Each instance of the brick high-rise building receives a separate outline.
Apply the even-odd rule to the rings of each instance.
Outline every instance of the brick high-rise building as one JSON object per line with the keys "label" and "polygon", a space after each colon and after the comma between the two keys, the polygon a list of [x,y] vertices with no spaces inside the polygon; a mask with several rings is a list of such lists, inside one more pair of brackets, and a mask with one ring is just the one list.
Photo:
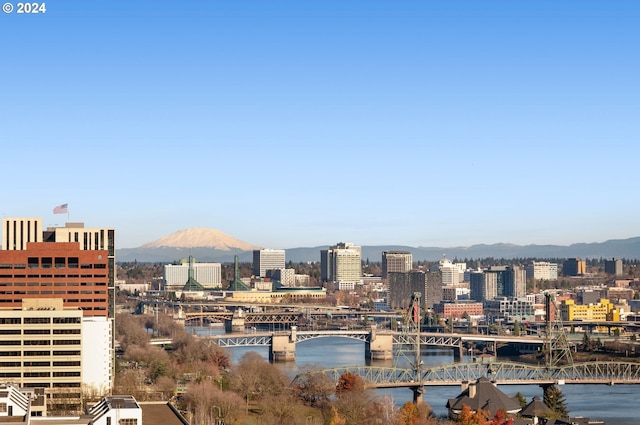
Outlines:
{"label": "brick high-rise building", "polygon": [[[75,395],[83,388],[110,391],[113,383],[114,359],[113,322],[115,315],[115,230],[106,228],[85,228],[82,223],[68,223],[63,227],[51,227],[44,229],[40,218],[3,218],[1,231],[0,270],[0,314],[22,330],[15,334],[17,328],[11,330],[12,360],[21,371],[19,376],[7,376],[24,385],[44,388],[48,397],[52,400],[69,390]],[[76,312],[77,319],[59,323],[75,325],[68,329],[55,327],[58,315],[71,314],[67,312]]]}
{"label": "brick high-rise building", "polygon": [[19,307],[25,298],[62,298],[65,307],[76,307],[83,310],[84,316],[100,316],[113,318],[115,314],[115,233],[114,229],[96,228],[85,228],[82,223],[67,223],[65,227],[55,227],[42,230],[42,220],[38,218],[2,218],[2,250],[0,250],[0,307]]}

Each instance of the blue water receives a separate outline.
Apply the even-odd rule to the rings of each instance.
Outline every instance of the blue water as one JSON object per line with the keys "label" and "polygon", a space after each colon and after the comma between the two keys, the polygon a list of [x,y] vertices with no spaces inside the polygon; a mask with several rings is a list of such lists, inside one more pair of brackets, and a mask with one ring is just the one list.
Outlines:
{"label": "blue water", "polygon": [[[640,400],[640,385],[618,385],[614,386],[598,385],[565,385],[560,387],[565,397],[567,406],[571,416],[582,416],[605,421],[607,425],[639,425],[640,421],[633,406],[636,400]],[[296,347],[296,362],[277,363],[289,376],[293,377],[307,366],[316,365],[326,368],[366,365],[363,342],[345,338],[327,337],[300,342]],[[423,396],[424,400],[429,403],[437,416],[447,416],[446,403],[448,399],[457,397],[461,391],[460,387],[443,386],[441,387],[426,387],[426,392]],[[423,352],[422,359],[426,365],[448,364],[454,362],[452,350],[442,349],[429,349]],[[519,392],[529,401],[535,396],[542,398],[542,388],[535,385],[500,385],[500,389],[508,395],[512,396]],[[396,404],[400,405],[412,400],[412,391],[406,388],[376,390],[379,394],[392,396]],[[254,351],[268,360],[269,352],[268,347],[239,347],[231,350],[232,361],[236,363],[245,352]],[[213,331],[204,328],[196,333],[222,333],[221,329]],[[393,366],[392,361],[374,363],[381,366]]]}

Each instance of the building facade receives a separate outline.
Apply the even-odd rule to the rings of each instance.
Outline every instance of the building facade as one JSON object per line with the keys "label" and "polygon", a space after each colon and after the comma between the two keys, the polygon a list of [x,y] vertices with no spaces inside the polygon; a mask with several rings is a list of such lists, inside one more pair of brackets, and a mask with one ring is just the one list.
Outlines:
{"label": "building facade", "polygon": [[424,302],[427,298],[427,282],[428,274],[423,271],[414,271],[410,272],[390,272],[388,275],[388,294],[387,299],[389,306],[393,309],[397,308],[404,309],[408,308],[412,303],[412,298],[415,292],[420,293],[424,304],[420,308],[425,308]]}
{"label": "building facade", "polygon": [[[113,322],[115,314],[115,230],[107,228],[85,228],[83,223],[66,223],[64,227],[49,227],[43,230],[40,219],[26,218],[2,218],[2,248],[0,255],[0,309],[10,323],[24,327],[8,329],[5,336],[13,339],[4,343],[1,349],[11,348],[21,356],[20,362],[25,369],[19,377],[24,386],[42,387],[57,393],[51,397],[60,402],[67,399],[71,405],[84,386],[110,390],[113,384],[114,364]],[[90,342],[84,347],[82,337],[85,319]],[[16,379],[15,370],[3,372],[13,374],[4,378]],[[82,360],[83,350],[87,350],[85,364]],[[65,395],[63,389],[67,389],[71,394]]]}
{"label": "building facade", "polygon": [[546,262],[542,261],[539,262],[533,261],[527,270],[527,276],[536,280],[550,281],[554,281],[558,279],[558,267],[557,263]]}
{"label": "building facade", "polygon": [[361,247],[350,243],[339,243],[330,249],[321,251],[321,270],[323,282],[336,282],[338,285],[338,289],[345,290],[351,289],[360,282],[362,275],[362,270]]}
{"label": "building facade", "polygon": [[413,264],[412,254],[407,251],[382,251],[382,278],[386,279],[389,272],[408,272],[412,270]]}
{"label": "building facade", "polygon": [[296,287],[295,269],[291,268],[288,269],[284,268],[279,269],[272,269],[267,272],[267,277],[273,280],[280,282],[281,285],[288,287]]}
{"label": "building facade", "polygon": [[[201,263],[193,262],[192,265],[193,278],[206,289],[220,288],[222,285],[221,263]],[[183,259],[179,265],[165,265],[163,269],[163,278],[165,291],[173,291],[182,290],[189,278],[189,261]]]}
{"label": "building facade", "polygon": [[82,354],[83,344],[82,331],[83,311],[76,308],[65,308],[61,299],[31,299],[25,300],[22,306],[10,308],[0,308],[0,321],[2,328],[0,335],[0,382],[12,382],[27,388],[44,388],[48,399],[49,410],[78,411],[82,409]]}
{"label": "building facade", "polygon": [[470,272],[470,299],[481,302],[495,298],[498,294],[498,281],[497,283],[498,273],[486,273],[481,270]]}
{"label": "building facade", "polygon": [[580,276],[586,274],[586,261],[582,260],[579,258],[569,258],[564,261],[562,268],[562,272],[564,276]]}
{"label": "building facade", "polygon": [[604,270],[607,274],[619,276],[623,274],[623,264],[621,259],[612,258],[611,260],[605,260]]}
{"label": "building facade", "polygon": [[253,275],[259,277],[267,277],[267,270],[285,269],[285,250],[275,249],[262,249],[253,251]]}
{"label": "building facade", "polygon": [[3,248],[0,252],[0,307],[17,307],[24,298],[61,298],[65,300],[65,306],[73,306],[83,309],[85,316],[103,316],[113,318],[115,314],[115,230],[106,228],[85,228],[83,223],[66,223],[64,227],[52,227],[42,230],[41,218],[2,218],[2,244]]}
{"label": "building facade", "polygon": [[451,319],[461,319],[465,316],[474,317],[478,317],[483,315],[483,304],[478,302],[442,302],[433,306],[434,313],[440,314],[442,318]]}

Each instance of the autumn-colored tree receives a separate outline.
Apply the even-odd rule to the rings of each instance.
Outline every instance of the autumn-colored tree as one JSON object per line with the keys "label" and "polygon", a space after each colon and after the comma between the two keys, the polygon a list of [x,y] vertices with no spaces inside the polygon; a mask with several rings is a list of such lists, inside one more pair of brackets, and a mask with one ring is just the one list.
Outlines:
{"label": "autumn-colored tree", "polygon": [[292,386],[293,392],[301,401],[311,406],[322,406],[327,402],[336,389],[335,385],[331,381],[329,377],[324,373],[322,373],[320,367],[315,366],[304,369]]}
{"label": "autumn-colored tree", "polygon": [[332,406],[331,410],[330,419],[330,425],[347,425],[347,421],[346,420],[337,410],[335,406]]}
{"label": "autumn-colored tree", "polygon": [[347,392],[363,392],[365,387],[365,383],[363,379],[359,376],[350,372],[347,372],[340,376],[339,381],[336,387],[336,394],[341,394]]}
{"label": "autumn-colored tree", "polygon": [[487,411],[480,409],[474,412],[468,405],[464,404],[462,409],[457,418],[456,422],[462,425],[486,425],[489,415]]}
{"label": "autumn-colored tree", "polygon": [[512,418],[508,418],[506,413],[503,409],[499,409],[496,413],[491,421],[487,422],[487,425],[513,425],[514,420]]}
{"label": "autumn-colored tree", "polygon": [[402,425],[414,425],[417,421],[419,414],[418,409],[414,403],[410,402],[406,402],[403,406],[400,411],[400,417]]}

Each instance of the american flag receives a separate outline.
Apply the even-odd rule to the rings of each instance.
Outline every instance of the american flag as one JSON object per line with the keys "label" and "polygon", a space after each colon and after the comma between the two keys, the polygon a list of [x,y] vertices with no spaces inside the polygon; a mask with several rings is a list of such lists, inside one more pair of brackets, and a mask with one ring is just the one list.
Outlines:
{"label": "american flag", "polygon": [[65,203],[55,207],[53,210],[53,213],[56,214],[63,214],[68,213],[68,204]]}

